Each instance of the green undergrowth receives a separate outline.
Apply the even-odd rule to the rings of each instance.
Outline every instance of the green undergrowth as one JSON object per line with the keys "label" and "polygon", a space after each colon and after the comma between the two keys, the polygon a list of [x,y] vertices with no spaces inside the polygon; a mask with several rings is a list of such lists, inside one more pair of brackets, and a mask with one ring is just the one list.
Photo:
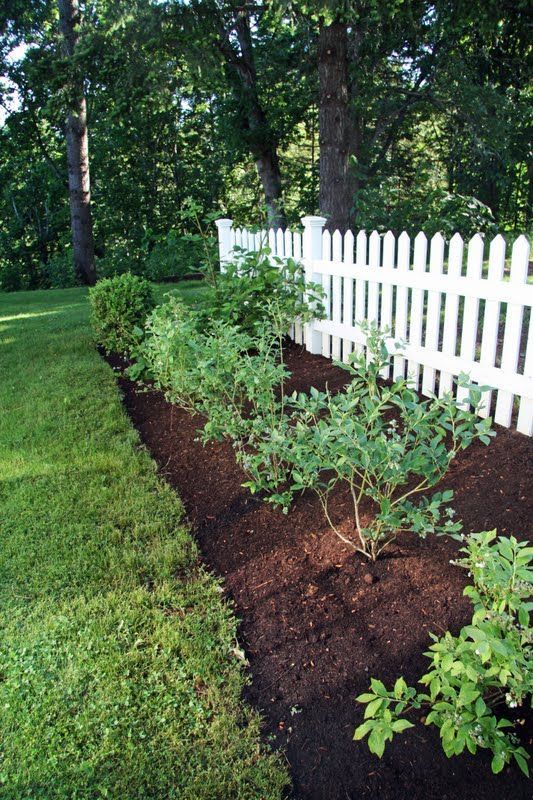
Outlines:
{"label": "green undergrowth", "polygon": [[[84,798],[211,800],[279,799],[288,780],[278,758],[259,744],[259,718],[240,701],[245,677],[235,638],[236,622],[230,608],[222,601],[219,583],[199,567],[196,548],[184,524],[182,508],[173,491],[157,478],[155,467],[123,412],[113,374],[92,346],[85,289],[0,295],[0,797],[6,800]],[[193,300],[202,287],[190,286],[183,292]]]}

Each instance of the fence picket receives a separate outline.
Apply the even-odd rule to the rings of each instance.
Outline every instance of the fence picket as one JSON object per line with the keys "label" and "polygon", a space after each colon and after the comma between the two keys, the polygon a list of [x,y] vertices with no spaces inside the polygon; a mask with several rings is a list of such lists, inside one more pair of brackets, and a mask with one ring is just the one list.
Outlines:
{"label": "fence picket", "polygon": [[[480,360],[481,365],[492,367],[495,363],[500,323],[500,311],[501,305],[498,300],[486,300],[485,305]],[[504,275],[506,243],[502,236],[498,235],[491,243],[489,251],[489,257],[488,280],[494,282],[500,282]],[[482,406],[479,413],[483,417],[489,416],[492,402],[492,391],[482,393]]]}
{"label": "fence picket", "polygon": [[[398,286],[396,292],[395,317],[395,323],[394,334],[396,341],[401,342],[405,341],[407,337],[408,303],[408,288],[404,286]],[[410,239],[405,230],[400,236],[398,242],[398,253],[397,257],[398,261],[397,267],[400,272],[405,272],[409,270],[410,258]],[[406,360],[401,355],[395,355],[393,363],[393,378],[404,378]]]}
{"label": "fence picket", "polygon": [[[378,324],[379,310],[379,285],[377,280],[370,280],[368,284],[368,299],[367,320],[371,323]],[[378,270],[380,261],[381,237],[377,231],[373,231],[370,236],[369,241],[369,266]]]}
{"label": "fence picket", "polygon": [[[391,331],[392,321],[392,313],[393,287],[392,283],[384,282],[381,289],[381,302],[380,325],[380,329]],[[384,235],[382,266],[390,268],[395,268],[395,238],[390,230]],[[388,379],[390,374],[390,364],[381,370],[381,375],[384,379]]]}
{"label": "fence picket", "polygon": [[[355,324],[356,326],[365,321],[366,315],[366,281],[362,278],[356,277],[355,286]],[[365,231],[360,231],[356,238],[356,267],[365,267],[367,263],[367,236]],[[360,344],[355,343],[354,352],[360,354],[363,349]],[[355,272],[357,277],[357,268]]]}
{"label": "fence picket", "polygon": [[288,229],[286,229],[283,236],[284,238],[284,254],[285,258],[293,258],[293,237],[291,231]]}
{"label": "fence picket", "polygon": [[[461,334],[460,357],[466,362],[470,363],[475,361],[478,326],[479,304],[479,297],[470,296],[465,298],[463,309],[462,334]],[[466,277],[475,280],[482,276],[483,253],[484,243],[480,234],[476,234],[470,241],[468,248]],[[468,390],[462,387],[457,388],[457,400],[460,405],[467,406]]]}
{"label": "fence picket", "polygon": [[[460,236],[457,232],[451,239],[449,248],[447,277],[449,286],[446,295],[443,332],[442,352],[448,356],[455,356],[457,343],[459,303],[459,294],[454,291],[455,280],[461,276],[464,244]],[[439,396],[441,397],[453,390],[453,374],[443,371],[440,376],[439,385]]]}
{"label": "fence picket", "polygon": [[[422,339],[423,316],[424,302],[424,290],[419,288],[413,288],[411,295],[411,306],[409,326],[409,344],[413,345],[417,347],[421,345]],[[427,238],[421,231],[415,238],[413,265],[414,272],[422,273],[426,271],[427,250]],[[420,375],[420,362],[410,359],[408,362],[407,376],[410,384],[418,390]]]}
{"label": "fence picket", "polygon": [[[520,402],[517,423],[517,429],[519,432],[529,436],[533,436],[533,398],[525,397],[521,397]],[[529,324],[528,339],[526,349],[524,373],[527,377],[533,378],[533,309],[530,314]]]}
{"label": "fence picket", "polygon": [[[441,291],[428,291],[427,316],[425,342],[425,347],[432,351],[438,350],[441,318]],[[431,240],[429,270],[432,275],[441,276],[443,272],[444,252],[444,238],[440,233],[436,233]],[[436,369],[424,365],[422,379],[422,393],[427,396],[432,395],[435,389]]]}
{"label": "fence picket", "polygon": [[[324,292],[324,297],[323,301],[326,314],[326,319],[331,320],[331,274],[324,272],[322,279],[322,285]],[[322,242],[323,250],[322,257],[324,261],[331,262],[331,234],[326,229],[323,233]],[[326,357],[331,357],[331,335],[327,334],[323,334],[322,339],[322,355]]]}
{"label": "fence picket", "polygon": [[[332,281],[332,319],[333,323],[340,326],[341,322],[342,292],[342,278],[339,276],[333,276]],[[342,236],[339,230],[335,230],[332,236],[332,261],[337,262],[342,261]],[[341,360],[341,338],[337,335],[333,335],[331,344],[332,352],[332,359]]]}
{"label": "fence picket", "polygon": [[[343,289],[342,320],[343,324],[352,327],[354,323],[353,294],[354,279],[351,273],[349,277],[345,276],[343,280]],[[352,231],[347,231],[344,237],[344,263],[348,266],[353,265],[354,259],[354,237]],[[348,338],[344,338],[342,344],[342,355],[344,362],[348,362],[350,354],[352,350],[352,341]]]}
{"label": "fence picket", "polygon": [[280,258],[285,258],[285,242],[284,233],[282,229],[278,228],[276,232],[276,255]]}
{"label": "fence picket", "polygon": [[[507,307],[501,365],[502,371],[512,373],[517,370],[521,336],[524,306],[518,303],[508,303]],[[514,243],[512,254],[510,278],[510,283],[517,285],[526,284],[527,280],[529,257],[529,244],[525,236],[520,236]],[[511,392],[500,390],[497,397],[495,414],[494,418],[496,423],[509,427],[511,423],[514,396]]]}

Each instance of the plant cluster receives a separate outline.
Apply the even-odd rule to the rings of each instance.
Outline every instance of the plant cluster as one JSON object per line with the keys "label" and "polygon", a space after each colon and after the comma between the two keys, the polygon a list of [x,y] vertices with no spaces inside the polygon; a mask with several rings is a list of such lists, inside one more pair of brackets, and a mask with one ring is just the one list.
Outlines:
{"label": "plant cluster", "polygon": [[146,318],[156,304],[150,282],[128,272],[114,277],[101,280],[89,291],[91,310],[91,320],[96,340],[106,351],[129,352],[138,343]]}
{"label": "plant cluster", "polygon": [[[291,465],[291,492],[309,488],[316,492],[330,526],[343,541],[372,561],[403,531],[411,531],[424,539],[428,533],[459,534],[462,525],[453,519],[453,510],[445,506],[454,497],[451,490],[435,493],[431,498],[425,494],[442,479],[459,451],[468,447],[475,438],[489,444],[490,420],[477,418],[475,411],[481,400],[481,390],[468,384],[466,376],[461,376],[460,383],[469,389],[469,410],[459,407],[451,395],[422,400],[403,378],[397,379],[390,385],[380,380],[380,373],[390,360],[385,335],[376,328],[364,325],[369,356],[353,354],[350,364],[339,363],[352,377],[345,391],[335,394],[311,390],[310,396],[303,394],[292,398],[293,420],[289,458]],[[347,484],[353,504],[353,525],[347,535],[336,526],[330,513],[329,498],[339,483]],[[366,524],[362,518],[361,505],[364,498],[372,505],[373,512]],[[417,496],[422,496],[417,505],[411,500]]]}
{"label": "plant cluster", "polygon": [[[423,538],[430,533],[458,535],[462,528],[447,505],[454,496],[451,490],[426,495],[443,478],[456,454],[477,439],[489,443],[490,420],[475,416],[482,389],[469,386],[470,411],[457,405],[451,396],[422,400],[403,378],[386,385],[379,376],[389,357],[385,335],[374,327],[366,327],[368,356],[353,356],[351,365],[341,364],[351,377],[345,390],[336,394],[316,391],[287,397],[285,387],[289,374],[283,362],[283,337],[296,313],[303,322],[320,311],[321,296],[318,287],[306,285],[300,267],[291,260],[279,265],[262,252],[245,255],[229,266],[226,274],[217,278],[204,308],[192,311],[174,299],[154,311],[147,322],[145,339],[136,351],[131,377],[146,373],[171,401],[206,418],[201,440],[229,438],[248,479],[244,485],[287,511],[295,495],[309,488],[317,493],[326,518],[336,535],[373,562],[401,531],[411,531]],[[348,485],[353,503],[353,522],[347,531],[336,524],[331,512],[330,497],[339,484]],[[371,512],[364,521],[360,508],[364,499]]]}
{"label": "plant cluster", "polygon": [[[150,315],[146,323],[144,339],[133,352],[134,362],[128,373],[134,380],[144,376],[165,393],[169,400],[193,413],[202,415],[205,421],[200,435],[203,442],[228,438],[232,443],[238,460],[246,472],[260,464],[263,488],[273,492],[288,476],[279,456],[280,444],[287,426],[285,383],[290,374],[283,361],[282,344],[288,312],[284,305],[286,296],[293,305],[291,295],[274,292],[261,309],[263,318],[255,321],[253,334],[246,328],[225,320],[226,311],[217,319],[210,304],[198,311],[188,308],[172,297]],[[271,441],[278,441],[277,447],[267,447]],[[225,308],[230,309],[231,301],[229,297]],[[308,313],[302,304],[302,314]]]}
{"label": "plant cluster", "polygon": [[[532,706],[533,688],[532,649],[533,633],[530,622],[533,585],[533,548],[513,537],[497,537],[496,530],[469,535],[461,552],[466,555],[456,563],[467,569],[474,582],[463,591],[475,606],[472,621],[455,636],[448,632],[442,637],[432,636],[433,643],[426,654],[431,663],[429,670],[419,681],[425,689],[420,691],[408,686],[403,678],[398,678],[392,690],[387,690],[381,681],[372,678],[370,690],[356,698],[366,705],[365,720],[355,731],[355,740],[368,736],[369,750],[381,757],[387,741],[414,725],[405,716],[412,710],[426,710],[425,723],[439,728],[444,751],[448,757],[462,753],[466,749],[474,755],[481,747],[492,751],[492,771],[498,773],[513,758],[524,773],[528,775],[527,754],[512,730],[518,725],[517,713],[527,702]],[[508,708],[513,721],[495,715],[502,708]]]}
{"label": "plant cluster", "polygon": [[241,251],[237,249],[234,260],[226,265],[224,272],[219,273],[213,272],[209,280],[210,288],[204,309],[205,318],[223,320],[251,333],[255,333],[257,324],[268,318],[277,337],[285,335],[296,318],[304,323],[313,318],[320,318],[323,314],[322,298],[324,293],[320,286],[306,281],[303,266],[293,258],[283,259],[272,254],[270,249],[266,246],[255,252]]}
{"label": "plant cluster", "polygon": [[[487,445],[492,435],[489,419],[480,419],[476,413],[484,387],[473,387],[463,375],[458,382],[469,391],[467,401],[459,405],[451,395],[422,399],[403,377],[387,383],[380,376],[390,357],[387,333],[366,325],[366,354],[353,354],[350,364],[340,364],[348,373],[347,387],[338,393],[317,390],[288,396],[286,388],[290,374],[283,360],[283,337],[296,300],[289,288],[279,292],[277,280],[270,282],[270,264],[258,253],[250,261],[249,286],[239,290],[238,265],[230,266],[231,281],[219,281],[217,303],[213,302],[215,288],[206,307],[194,310],[172,297],[150,315],[130,373],[131,377],[148,376],[175,403],[205,418],[200,437],[203,441],[229,439],[248,479],[244,485],[287,511],[296,493],[309,489],[317,493],[327,520],[334,532],[357,552],[374,562],[403,530],[425,538],[429,533],[450,535],[467,543],[460,562],[474,577],[474,585],[464,590],[474,603],[473,621],[456,636],[434,637],[428,655],[432,662],[430,671],[420,679],[425,692],[411,688],[399,677],[392,691],[373,678],[370,691],[357,699],[367,704],[364,723],[356,730],[356,740],[368,736],[369,749],[380,756],[393,735],[413,726],[406,714],[428,705],[427,723],[439,726],[446,754],[492,749],[494,771],[499,771],[512,758],[527,772],[526,754],[510,729],[512,723],[495,715],[499,703],[519,708],[531,694],[531,630],[529,625],[532,549],[492,533],[473,534],[466,540],[448,504],[454,498],[450,489],[431,494],[431,489],[442,480],[455,456],[477,439]],[[340,483],[348,487],[353,503],[353,519],[347,528],[335,521],[330,497]],[[256,279],[266,296],[249,317],[237,315],[243,297],[254,297]],[[303,319],[313,314],[313,308],[300,299]],[[303,298],[309,297],[305,283],[297,288]],[[286,284],[294,273],[281,273]]]}

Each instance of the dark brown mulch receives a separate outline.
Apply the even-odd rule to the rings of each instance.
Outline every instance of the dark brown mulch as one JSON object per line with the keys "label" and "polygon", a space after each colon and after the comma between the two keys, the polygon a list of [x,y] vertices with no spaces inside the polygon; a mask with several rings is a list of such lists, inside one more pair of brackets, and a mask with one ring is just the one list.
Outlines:
{"label": "dark brown mulch", "polygon": [[[293,781],[293,797],[309,800],[355,800],[362,797],[386,800],[523,800],[532,796],[531,785],[514,766],[493,777],[488,754],[447,759],[441,750],[438,733],[420,724],[388,745],[382,761],[371,755],[365,743],[352,741],[353,731],[362,718],[362,709],[353,698],[367,688],[371,675],[390,685],[400,673],[413,684],[425,669],[428,632],[457,631],[469,618],[470,604],[462,595],[466,575],[449,561],[458,553],[456,543],[437,537],[422,542],[406,537],[372,568],[348,550],[325,525],[319,505],[311,494],[300,497],[287,517],[252,496],[240,486],[244,479],[228,443],[203,446],[194,440],[201,421],[168,404],[160,393],[139,391],[130,381],[120,378],[125,406],[166,480],[175,487],[184,504],[206,562],[223,579],[241,620],[240,635],[250,662],[252,681],[246,697],[265,717],[265,734],[286,751]],[[498,428],[498,436],[488,448],[478,443],[459,457],[443,485],[456,491],[454,506],[469,531],[498,528],[500,533],[524,536],[530,534],[532,441],[519,434]],[[310,386],[340,388],[347,375],[326,360],[292,345],[287,352],[288,367],[293,371],[292,387],[304,391]],[[348,512],[348,496],[339,490],[334,504],[338,519]],[[530,727],[523,735],[526,746],[531,743]]]}

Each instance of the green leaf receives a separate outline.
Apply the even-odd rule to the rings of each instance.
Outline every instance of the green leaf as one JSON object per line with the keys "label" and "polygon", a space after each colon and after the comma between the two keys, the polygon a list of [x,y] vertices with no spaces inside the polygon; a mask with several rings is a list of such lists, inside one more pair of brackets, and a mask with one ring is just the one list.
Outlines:
{"label": "green leaf", "polygon": [[356,728],[353,739],[356,740],[361,740],[365,736],[372,730],[373,726],[373,721],[367,721],[362,724]]}
{"label": "green leaf", "polygon": [[373,691],[377,694],[382,695],[386,695],[387,691],[383,683],[379,680],[372,678],[371,681],[371,687]]}
{"label": "green leaf", "polygon": [[505,759],[501,753],[496,753],[493,758],[491,762],[491,766],[492,772],[496,774],[502,771],[505,765]]}
{"label": "green leaf", "polygon": [[402,676],[396,680],[394,687],[394,697],[399,700],[407,690],[407,685]]}
{"label": "green leaf", "polygon": [[356,698],[356,702],[367,703],[375,699],[376,695],[372,693],[364,693],[360,695]]}
{"label": "green leaf", "polygon": [[407,720],[403,719],[400,719],[393,722],[391,728],[396,733],[405,731],[407,729],[415,726]]}
{"label": "green leaf", "polygon": [[364,718],[367,719],[373,717],[386,701],[381,698],[378,698],[368,703],[364,713]]}
{"label": "green leaf", "polygon": [[527,762],[523,755],[519,752],[515,751],[513,754],[516,761],[519,767],[524,774],[529,778],[529,770]]}
{"label": "green leaf", "polygon": [[368,739],[368,744],[370,751],[376,755],[381,758],[384,752],[385,744],[385,736],[383,731],[376,728],[375,727]]}

